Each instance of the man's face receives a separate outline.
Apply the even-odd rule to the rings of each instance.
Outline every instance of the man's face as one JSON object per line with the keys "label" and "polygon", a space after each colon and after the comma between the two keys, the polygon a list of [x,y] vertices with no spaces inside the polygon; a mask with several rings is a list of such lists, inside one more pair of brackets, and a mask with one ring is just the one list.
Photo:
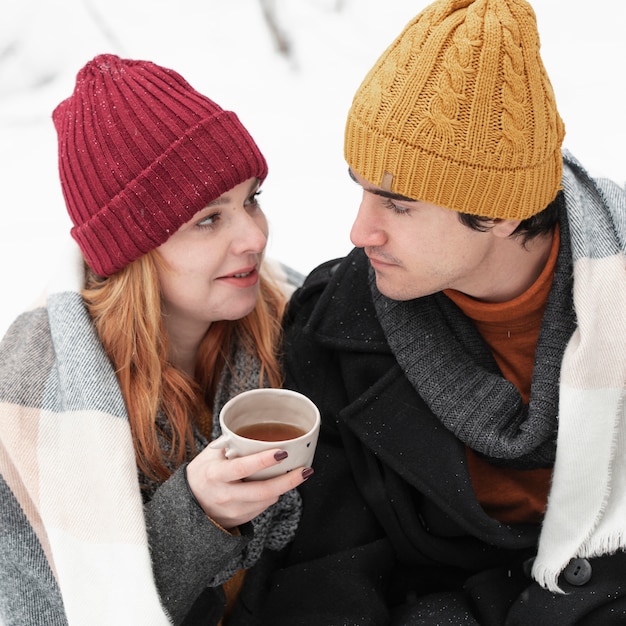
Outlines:
{"label": "man's face", "polygon": [[357,216],[352,227],[350,237],[353,244],[364,249],[376,274],[377,288],[387,297],[398,300],[407,300],[428,295],[450,288],[478,298],[488,300],[499,238],[490,231],[479,232],[462,224],[456,211],[435,205],[407,199],[374,186],[354,172],[350,172],[352,177],[363,189],[363,195]]}

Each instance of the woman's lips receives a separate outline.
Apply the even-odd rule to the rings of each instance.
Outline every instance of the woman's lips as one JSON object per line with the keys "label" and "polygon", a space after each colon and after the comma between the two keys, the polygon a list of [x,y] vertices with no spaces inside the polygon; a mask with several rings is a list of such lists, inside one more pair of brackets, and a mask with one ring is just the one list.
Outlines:
{"label": "woman's lips", "polygon": [[244,288],[255,286],[259,279],[259,273],[255,266],[237,270],[231,274],[225,275],[218,278],[217,280],[237,287]]}

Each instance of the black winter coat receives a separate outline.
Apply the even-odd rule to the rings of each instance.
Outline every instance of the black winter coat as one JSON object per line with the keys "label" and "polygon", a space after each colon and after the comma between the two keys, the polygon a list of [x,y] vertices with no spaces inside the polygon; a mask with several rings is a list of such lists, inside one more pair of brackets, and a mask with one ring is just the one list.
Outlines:
{"label": "black winter coat", "polygon": [[559,582],[566,595],[555,595],[539,587],[528,575],[541,529],[534,525],[504,525],[486,515],[477,501],[469,477],[464,446],[435,417],[405,377],[388,346],[376,316],[368,282],[367,258],[356,249],[345,260],[325,263],[313,272],[292,298],[285,326],[286,386],[310,396],[321,409],[323,427],[314,463],[315,473],[301,488],[304,501],[303,520],[281,567],[274,576],[261,623],[273,626],[377,625],[424,624],[533,626],[582,624],[599,625],[626,624],[626,554],[572,562]]}

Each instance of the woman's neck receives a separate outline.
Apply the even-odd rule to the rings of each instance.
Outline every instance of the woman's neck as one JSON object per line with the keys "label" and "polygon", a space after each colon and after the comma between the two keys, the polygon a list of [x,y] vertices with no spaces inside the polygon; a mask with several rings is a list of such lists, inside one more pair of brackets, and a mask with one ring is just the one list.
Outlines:
{"label": "woman's neck", "polygon": [[207,328],[199,329],[194,328],[191,324],[175,324],[169,323],[166,317],[166,328],[168,335],[168,358],[173,365],[187,374],[192,378],[194,378],[198,350],[204,336],[205,336]]}

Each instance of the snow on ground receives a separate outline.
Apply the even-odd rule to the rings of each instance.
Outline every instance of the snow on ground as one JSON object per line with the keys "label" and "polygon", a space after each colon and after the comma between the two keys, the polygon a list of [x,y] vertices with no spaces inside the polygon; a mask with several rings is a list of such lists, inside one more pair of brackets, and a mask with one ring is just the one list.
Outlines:
{"label": "snow on ground", "polygon": [[[23,0],[4,6],[0,30],[0,180],[3,196],[0,241],[1,336],[16,314],[28,306],[40,292],[70,229],[57,179],[56,138],[50,116],[54,107],[72,92],[76,72],[97,53],[111,52],[130,58],[148,59],[177,70],[197,89],[238,114],[267,157],[271,170],[261,199],[272,229],[268,253],[305,273],[325,259],[345,254],[350,249],[349,230],[359,202],[358,188],[348,179],[342,153],[343,125],[354,92],[370,66],[409,20],[427,4],[427,0],[274,0],[277,16],[292,50],[289,58],[278,53],[262,15],[260,0],[181,0],[175,4],[161,0]],[[534,0],[545,61],[567,129],[565,144],[593,173],[607,176],[623,184],[626,180],[626,128],[624,75],[626,3],[609,0],[557,2],[553,0]]]}

